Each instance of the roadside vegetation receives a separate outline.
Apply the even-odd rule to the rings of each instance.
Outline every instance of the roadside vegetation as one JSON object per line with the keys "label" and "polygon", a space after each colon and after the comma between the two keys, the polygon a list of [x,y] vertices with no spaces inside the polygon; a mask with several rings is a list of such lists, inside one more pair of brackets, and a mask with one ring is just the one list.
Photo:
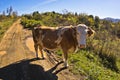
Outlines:
{"label": "roadside vegetation", "polygon": [[7,8],[7,9],[5,12],[4,10],[2,14],[0,14],[0,42],[4,34],[13,23],[16,19],[17,21],[18,15],[17,17],[17,12],[13,11],[12,7],[11,7]]}
{"label": "roadside vegetation", "polygon": [[[75,74],[77,75],[81,75],[86,77],[86,80],[119,80],[120,78],[120,52],[119,54],[120,50],[120,22],[114,22],[101,19],[97,16],[90,15],[83,13],[79,14],[66,11],[63,13],[50,12],[40,13],[37,11],[31,14],[27,14],[22,16],[21,24],[25,27],[23,28],[28,28],[33,27],[39,24],[41,25],[54,27],[58,26],[75,25],[82,23],[92,28],[96,31],[94,38],[88,38],[87,43],[87,48],[83,50],[78,51],[76,54],[69,54],[69,61],[70,65],[69,70]],[[60,50],[57,54],[61,56],[61,51]]]}

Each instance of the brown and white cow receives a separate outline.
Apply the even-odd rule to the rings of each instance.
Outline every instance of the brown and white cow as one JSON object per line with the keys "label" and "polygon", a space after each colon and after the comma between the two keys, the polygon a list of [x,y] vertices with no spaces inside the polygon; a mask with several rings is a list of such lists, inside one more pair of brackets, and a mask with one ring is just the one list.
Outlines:
{"label": "brown and white cow", "polygon": [[41,53],[43,59],[44,58],[43,51],[41,50],[46,49],[52,51],[52,50],[61,49],[63,53],[63,58],[65,66],[66,68],[68,65],[67,63],[68,53],[72,51],[76,51],[79,48],[84,48],[86,45],[86,37],[88,36],[92,36],[90,35],[94,34],[94,30],[93,30],[85,25],[86,24],[79,24],[79,25],[72,27],[74,26],[70,27],[72,26],[66,27],[61,27],[57,29],[46,28],[38,27],[33,29],[32,31],[33,35],[34,45],[36,53],[36,57],[38,58],[38,47]]}

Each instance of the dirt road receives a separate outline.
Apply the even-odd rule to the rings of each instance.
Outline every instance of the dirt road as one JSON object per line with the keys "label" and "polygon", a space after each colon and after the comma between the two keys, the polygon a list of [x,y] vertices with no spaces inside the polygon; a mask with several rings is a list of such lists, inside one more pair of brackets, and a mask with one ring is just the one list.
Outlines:
{"label": "dirt road", "polygon": [[29,38],[27,39],[28,36],[32,36],[30,35],[30,31],[23,29],[22,25],[20,25],[20,20],[19,20],[15,22],[5,34],[0,44],[0,80],[83,80],[82,77],[80,78],[77,76],[76,76],[69,72],[69,69],[64,69],[62,65],[64,64],[60,63],[56,63],[58,64],[51,63],[54,61],[52,61],[53,59],[50,60],[50,56],[49,58],[47,54],[45,60],[37,59],[35,57],[35,53],[34,51],[32,38]]}

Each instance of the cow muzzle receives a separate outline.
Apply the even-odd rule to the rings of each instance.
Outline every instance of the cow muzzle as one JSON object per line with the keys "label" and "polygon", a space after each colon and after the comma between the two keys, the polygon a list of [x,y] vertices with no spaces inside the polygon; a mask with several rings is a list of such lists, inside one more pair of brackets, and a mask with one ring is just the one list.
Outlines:
{"label": "cow muzzle", "polygon": [[86,48],[86,45],[82,44],[80,44],[79,47],[80,49],[85,48]]}

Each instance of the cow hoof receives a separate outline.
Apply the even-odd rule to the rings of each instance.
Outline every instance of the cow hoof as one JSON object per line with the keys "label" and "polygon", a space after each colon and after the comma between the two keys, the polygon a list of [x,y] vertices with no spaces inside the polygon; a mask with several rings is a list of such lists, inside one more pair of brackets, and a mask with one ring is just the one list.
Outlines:
{"label": "cow hoof", "polygon": [[38,60],[40,60],[40,58],[38,57],[35,58]]}
{"label": "cow hoof", "polygon": [[44,60],[46,58],[42,57],[41,60]]}
{"label": "cow hoof", "polygon": [[69,66],[68,64],[67,66],[63,66],[66,68],[70,67]]}
{"label": "cow hoof", "polygon": [[66,63],[64,63],[64,67],[67,68],[70,66]]}

